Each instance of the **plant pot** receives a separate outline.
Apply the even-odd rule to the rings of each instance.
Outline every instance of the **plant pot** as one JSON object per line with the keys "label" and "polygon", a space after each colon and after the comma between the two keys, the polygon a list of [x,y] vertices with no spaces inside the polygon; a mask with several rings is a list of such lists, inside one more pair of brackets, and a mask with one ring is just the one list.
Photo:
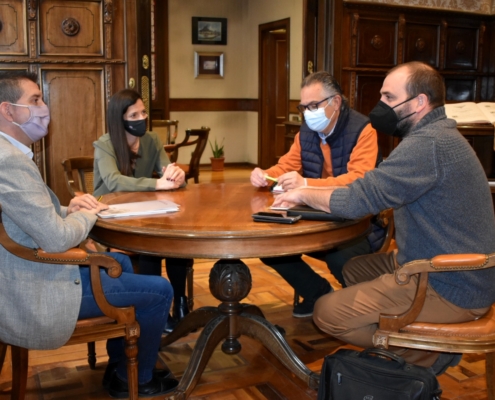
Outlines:
{"label": "plant pot", "polygon": [[224,169],[224,157],[218,158],[210,157],[212,169],[212,171],[223,171]]}

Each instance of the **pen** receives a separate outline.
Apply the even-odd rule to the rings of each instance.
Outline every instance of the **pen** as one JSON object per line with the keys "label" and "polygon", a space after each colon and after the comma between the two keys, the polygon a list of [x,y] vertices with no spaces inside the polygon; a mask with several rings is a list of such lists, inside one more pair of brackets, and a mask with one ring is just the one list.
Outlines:
{"label": "pen", "polygon": [[97,201],[100,202],[103,197],[103,195],[102,195],[98,197]]}
{"label": "pen", "polygon": [[264,178],[270,180],[274,182],[278,182],[278,179],[276,178],[271,177],[267,175],[263,176],[266,177]]}

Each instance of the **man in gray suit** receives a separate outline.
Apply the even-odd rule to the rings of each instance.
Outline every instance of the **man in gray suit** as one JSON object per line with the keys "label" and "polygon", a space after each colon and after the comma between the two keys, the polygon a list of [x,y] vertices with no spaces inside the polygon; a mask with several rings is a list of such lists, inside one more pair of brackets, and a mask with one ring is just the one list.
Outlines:
{"label": "man in gray suit", "polygon": [[[89,194],[72,199],[68,207],[63,207],[55,195],[45,184],[36,166],[31,159],[33,155],[30,146],[47,134],[50,115],[47,105],[43,102],[36,75],[23,71],[1,71],[0,76],[0,201],[4,226],[9,236],[19,244],[33,248],[41,248],[49,252],[62,252],[77,245],[86,237],[97,219],[95,214],[106,207]],[[10,344],[33,349],[48,349],[62,346],[70,336],[78,319],[102,315],[91,292],[88,269],[74,265],[40,264],[18,258],[0,246],[0,339]],[[170,283],[161,277],[134,275],[127,256],[113,254],[122,263],[124,273],[117,279],[110,278],[105,272],[101,273],[104,290],[109,302],[116,306],[134,305],[142,333],[138,341],[139,383],[139,396],[146,397],[161,395],[172,391],[177,385],[177,381],[168,377],[168,371],[154,370],[161,336],[168,314],[173,293]],[[128,397],[127,374],[122,339],[108,340],[107,346],[109,361],[103,382],[113,397],[121,398]]]}

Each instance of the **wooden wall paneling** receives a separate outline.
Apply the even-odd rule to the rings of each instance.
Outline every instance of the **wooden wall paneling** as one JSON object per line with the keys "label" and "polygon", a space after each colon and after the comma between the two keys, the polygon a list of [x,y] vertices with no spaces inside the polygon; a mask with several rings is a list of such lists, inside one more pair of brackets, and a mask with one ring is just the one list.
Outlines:
{"label": "wooden wall paneling", "polygon": [[456,26],[450,23],[447,27],[445,49],[446,55],[444,69],[449,70],[478,70],[478,51],[480,50],[479,35],[480,26]]}
{"label": "wooden wall paneling", "polygon": [[236,99],[214,98],[172,98],[170,101],[170,106],[169,110],[175,112],[202,111],[251,111],[258,112],[259,108],[259,99]]}
{"label": "wooden wall paneling", "polygon": [[317,28],[316,31],[317,42],[316,46],[317,50],[316,61],[316,71],[323,70],[333,73],[335,68],[334,65],[335,60],[332,56],[332,52],[330,51],[333,47],[335,42],[334,34],[335,30],[334,27],[337,22],[339,17],[335,18],[335,13],[334,0],[318,0]]}
{"label": "wooden wall paneling", "polygon": [[34,159],[47,183],[55,192],[63,204],[68,204],[69,199],[60,162],[67,157],[93,154],[92,142],[105,132],[105,118],[107,101],[114,92],[126,87],[130,68],[133,75],[138,69],[137,54],[133,49],[138,49],[137,40],[136,5],[138,1],[149,5],[148,0],[10,0],[0,5],[0,69],[27,69],[38,73],[40,85],[45,101],[50,106],[52,117],[48,136],[33,145]]}
{"label": "wooden wall paneling", "polygon": [[430,65],[435,68],[439,69],[440,24],[435,22],[425,22],[421,21],[421,18],[413,18],[406,22],[405,33],[405,42],[404,59],[420,61]]}
{"label": "wooden wall paneling", "polygon": [[[483,71],[484,75],[482,79],[482,92],[481,94],[483,101],[495,101],[495,18],[491,19],[486,23],[487,32],[484,38],[485,42],[484,46],[485,48],[483,62]],[[493,171],[495,171],[494,167]]]}
{"label": "wooden wall paneling", "polygon": [[104,78],[105,74],[103,66],[93,67],[67,65],[63,66],[42,66],[41,71],[44,99],[51,111],[51,122],[49,128],[49,134],[45,139],[46,165],[47,184],[59,197],[63,204],[68,204],[70,197],[63,179],[63,170],[61,162],[64,158],[93,154],[92,142],[104,133],[105,117],[104,88]]}
{"label": "wooden wall paneling", "polygon": [[300,103],[300,100],[289,99],[289,111],[287,112],[294,114],[299,114],[299,109],[298,111],[297,107]]}
{"label": "wooden wall paneling", "polygon": [[397,64],[398,21],[391,18],[371,15],[369,16],[360,15],[358,19],[353,15],[357,27],[356,31],[357,37],[356,60],[356,67],[373,67],[390,68]]}
{"label": "wooden wall paneling", "polygon": [[460,76],[458,75],[454,76],[448,75],[450,76],[445,76],[444,80],[446,89],[446,102],[473,101],[480,101],[476,95],[477,91],[477,78],[472,76]]}
{"label": "wooden wall paneling", "polygon": [[126,8],[126,27],[125,27],[127,39],[128,39],[125,43],[128,60],[127,67],[126,87],[137,90],[140,93],[139,79],[138,52],[138,47],[137,43],[138,31],[136,15],[137,12],[136,7],[136,0],[125,0]]}
{"label": "wooden wall paneling", "polygon": [[103,20],[102,16],[103,8],[100,2],[86,1],[47,0],[40,2],[39,15],[40,49],[39,53],[44,56],[61,55],[94,56],[99,57],[103,56]]}
{"label": "wooden wall paneling", "polygon": [[[378,4],[362,3],[336,0],[334,4],[335,16],[334,47],[328,46],[327,51],[331,52],[336,68],[333,74],[341,84],[344,92],[348,96],[351,107],[367,115],[378,101],[382,81],[387,71],[397,64],[415,60],[425,62],[438,69],[444,78],[446,86],[446,97],[448,102],[471,101],[494,101],[495,63],[495,17],[481,15]],[[385,155],[389,152],[390,139],[379,136],[380,144]]]}
{"label": "wooden wall paneling", "polygon": [[[139,90],[148,115],[151,115],[151,7],[150,0],[136,0],[136,32],[138,32],[137,39],[137,58],[139,81]],[[148,130],[151,126],[151,118],[147,118]]]}
{"label": "wooden wall paneling", "polygon": [[317,29],[318,25],[317,21],[318,15],[318,0],[304,0],[303,5],[303,22],[304,26],[303,37],[303,42],[302,79],[309,74],[316,71],[317,65]]}
{"label": "wooden wall paneling", "polygon": [[170,119],[169,84],[169,54],[168,15],[168,0],[155,0],[155,11],[154,15],[155,19],[154,23],[155,31],[155,87],[154,100],[152,100],[152,119]]}
{"label": "wooden wall paneling", "polygon": [[27,30],[24,4],[23,0],[10,0],[8,3],[0,4],[0,54],[5,55],[28,55],[27,38]]}

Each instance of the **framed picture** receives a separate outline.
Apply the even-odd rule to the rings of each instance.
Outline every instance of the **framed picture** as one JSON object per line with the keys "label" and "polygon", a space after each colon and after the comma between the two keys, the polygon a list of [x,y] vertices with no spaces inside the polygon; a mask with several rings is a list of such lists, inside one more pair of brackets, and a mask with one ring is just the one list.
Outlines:
{"label": "framed picture", "polygon": [[219,78],[223,78],[224,74],[223,64],[224,56],[222,52],[194,52],[194,64],[195,78],[208,78],[212,79]]}
{"label": "framed picture", "polygon": [[289,121],[296,122],[301,122],[301,118],[299,114],[291,113],[289,113]]}
{"label": "framed picture", "polygon": [[227,18],[196,17],[192,17],[192,44],[202,44],[223,45],[227,45]]}

